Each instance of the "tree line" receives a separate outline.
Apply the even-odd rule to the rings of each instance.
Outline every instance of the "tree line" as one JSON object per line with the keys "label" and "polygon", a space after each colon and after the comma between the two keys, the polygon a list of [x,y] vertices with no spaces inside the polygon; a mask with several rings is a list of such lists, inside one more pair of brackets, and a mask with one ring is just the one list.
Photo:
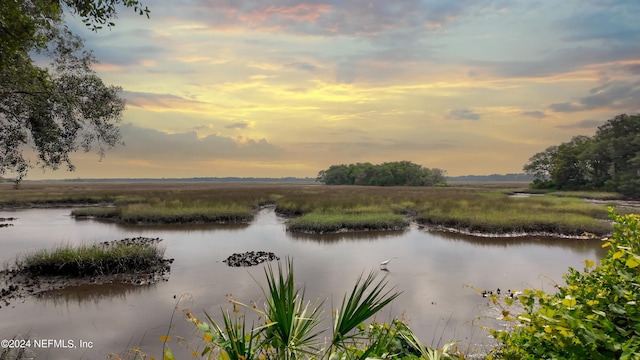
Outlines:
{"label": "tree line", "polygon": [[549,147],[543,151],[532,156],[523,168],[525,173],[533,175],[535,179],[531,186],[535,188],[550,188],[562,190],[595,190],[619,192],[627,196],[640,197],[640,114],[634,115],[623,114],[614,117],[598,128],[596,134],[592,137],[582,135],[573,137],[571,141]]}
{"label": "tree line", "polygon": [[398,162],[386,162],[381,164],[375,165],[368,162],[363,163],[334,165],[325,170],[321,170],[318,174],[316,181],[321,182],[327,185],[359,185],[382,186],[432,186],[446,184],[446,171],[435,168],[430,169],[408,161],[400,161]]}

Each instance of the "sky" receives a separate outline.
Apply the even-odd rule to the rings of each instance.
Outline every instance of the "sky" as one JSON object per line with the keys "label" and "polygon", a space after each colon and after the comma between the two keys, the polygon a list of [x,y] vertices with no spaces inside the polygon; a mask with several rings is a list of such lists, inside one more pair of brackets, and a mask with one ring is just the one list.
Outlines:
{"label": "sky", "polygon": [[378,163],[406,160],[428,167],[446,170],[449,176],[519,173],[531,155],[580,135],[593,135],[599,126],[616,115],[640,113],[640,0],[405,0],[383,1],[337,0],[196,0],[142,1],[151,11],[149,19],[122,7],[114,28],[91,32],[77,19],[70,19],[70,25],[101,62],[94,67],[104,82],[122,87],[127,106],[120,126],[125,146],[110,150],[102,160],[94,153],[73,155],[76,172],[32,170],[28,178],[195,177],[313,177],[331,165],[364,162]]}

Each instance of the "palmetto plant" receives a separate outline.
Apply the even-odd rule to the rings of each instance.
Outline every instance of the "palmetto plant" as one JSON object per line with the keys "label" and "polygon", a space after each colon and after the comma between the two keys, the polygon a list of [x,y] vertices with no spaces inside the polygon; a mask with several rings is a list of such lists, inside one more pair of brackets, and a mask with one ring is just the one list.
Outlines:
{"label": "palmetto plant", "polygon": [[[285,264],[278,262],[277,271],[269,264],[264,268],[268,286],[262,288],[265,298],[264,309],[248,306],[233,300],[234,314],[238,312],[237,307],[240,306],[257,311],[264,322],[247,330],[243,315],[232,317],[229,313],[223,311],[223,324],[219,325],[207,315],[208,323],[199,322],[192,314],[188,315],[201,332],[206,343],[205,348],[201,355],[216,356],[216,349],[221,359],[238,360],[266,359],[286,360],[332,358],[353,353],[350,358],[365,359],[370,351],[360,351],[358,355],[350,350],[362,344],[363,338],[362,331],[356,331],[363,322],[372,317],[397,297],[400,293],[386,289],[388,283],[383,279],[377,280],[379,272],[372,271],[367,277],[360,276],[350,294],[344,296],[340,308],[334,312],[332,334],[327,340],[321,336],[327,330],[320,328],[323,300],[305,301],[304,296],[304,286],[296,287],[294,281],[293,260],[287,259]],[[370,345],[375,345],[375,339]]]}
{"label": "palmetto plant", "polygon": [[331,344],[334,347],[344,347],[349,340],[357,340],[351,333],[356,327],[374,315],[401,294],[390,290],[385,291],[387,282],[383,279],[374,284],[376,278],[379,273],[371,271],[364,281],[361,275],[356,282],[350,296],[345,295],[340,308],[336,313],[334,320],[333,337]]}
{"label": "palmetto plant", "polygon": [[263,290],[266,300],[266,308],[262,313],[265,317],[266,322],[262,329],[263,339],[263,348],[275,351],[265,354],[272,358],[286,360],[293,360],[305,355],[313,355],[317,353],[321,331],[316,331],[321,321],[320,315],[323,302],[318,299],[312,302],[304,300],[304,287],[296,288],[294,281],[292,259],[287,259],[286,269],[279,261],[277,276],[270,264],[264,269],[267,280],[268,288]]}

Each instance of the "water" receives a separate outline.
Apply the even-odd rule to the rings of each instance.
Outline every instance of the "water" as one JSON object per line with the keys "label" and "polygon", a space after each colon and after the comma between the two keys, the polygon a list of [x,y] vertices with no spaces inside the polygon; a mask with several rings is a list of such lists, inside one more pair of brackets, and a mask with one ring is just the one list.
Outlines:
{"label": "water", "polygon": [[560,283],[568,266],[582,269],[584,259],[598,260],[605,254],[598,241],[540,238],[477,238],[461,235],[429,232],[416,226],[402,232],[316,235],[286,233],[284,221],[270,209],[262,210],[251,225],[207,226],[121,225],[90,220],[73,220],[68,209],[31,209],[0,212],[0,217],[15,217],[14,226],[0,228],[0,262],[10,262],[17,255],[33,249],[49,248],[62,243],[77,244],[107,241],[136,236],[161,237],[168,257],[175,258],[168,281],[144,287],[120,286],[99,286],[61,291],[55,296],[20,300],[0,308],[0,338],[10,338],[18,334],[26,334],[39,339],[73,340],[76,348],[52,348],[34,350],[50,359],[96,359],[140,345],[143,351],[161,359],[162,345],[160,337],[169,333],[172,337],[170,344],[174,352],[189,356],[191,351],[176,344],[176,338],[183,336],[195,346],[197,342],[192,324],[186,321],[181,310],[188,307],[194,315],[204,319],[204,310],[218,320],[221,306],[227,308],[229,294],[236,300],[247,303],[264,301],[259,285],[264,283],[263,266],[248,268],[230,268],[222,261],[232,253],[256,250],[272,251],[282,258],[293,257],[296,281],[305,286],[307,299],[326,298],[325,325],[329,329],[330,305],[338,306],[344,293],[350,291],[359,275],[378,268],[381,261],[396,255],[389,265],[386,280],[403,294],[378,316],[378,320],[385,321],[394,316],[403,316],[426,344],[441,345],[450,340],[461,340],[461,344],[487,343],[487,334],[478,328],[476,318],[495,315],[486,299],[477,294],[474,289],[521,289],[531,286],[553,292],[553,281]]}

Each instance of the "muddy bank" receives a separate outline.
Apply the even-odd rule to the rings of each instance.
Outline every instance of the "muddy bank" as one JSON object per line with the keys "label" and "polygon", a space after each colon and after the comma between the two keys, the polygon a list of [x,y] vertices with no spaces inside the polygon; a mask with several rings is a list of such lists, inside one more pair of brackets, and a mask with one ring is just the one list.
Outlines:
{"label": "muddy bank", "polygon": [[514,231],[502,233],[500,232],[493,233],[489,232],[476,231],[468,228],[457,228],[440,225],[418,224],[419,227],[427,231],[457,234],[481,238],[514,238],[537,237],[541,237],[563,239],[576,239],[580,240],[595,239],[599,239],[608,235],[609,234],[601,234],[601,235],[584,232],[577,234],[566,234],[548,231]]}
{"label": "muddy bank", "polygon": [[[113,259],[107,259],[107,261],[86,259],[64,260],[63,266],[56,263],[34,263],[17,259],[15,265],[6,268],[0,272],[0,308],[10,306],[12,302],[18,301],[29,296],[49,296],[59,290],[72,287],[122,284],[126,285],[139,286],[154,284],[161,281],[168,281],[171,265],[174,260],[159,257],[148,263],[144,263],[145,259],[128,259],[128,261],[134,260],[136,264],[119,263],[126,267],[112,268]],[[98,243],[89,248],[90,250],[101,249],[111,249],[124,246],[142,247],[159,242],[160,238],[149,238],[137,237]],[[76,265],[69,268],[63,268],[70,263]],[[88,264],[80,266],[84,262]]]}

